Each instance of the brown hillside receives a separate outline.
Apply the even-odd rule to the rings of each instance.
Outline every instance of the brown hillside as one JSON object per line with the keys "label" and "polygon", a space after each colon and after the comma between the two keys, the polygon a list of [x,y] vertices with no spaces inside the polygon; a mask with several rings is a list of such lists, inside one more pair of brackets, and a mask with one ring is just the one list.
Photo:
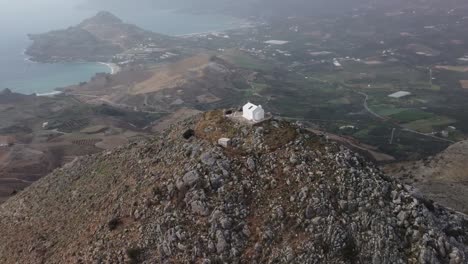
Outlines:
{"label": "brown hillside", "polygon": [[203,77],[203,69],[208,66],[210,59],[210,55],[204,54],[200,54],[175,63],[154,68],[152,77],[132,88],[131,93],[136,94],[141,94],[155,92],[164,89],[168,89],[182,86],[192,79]]}

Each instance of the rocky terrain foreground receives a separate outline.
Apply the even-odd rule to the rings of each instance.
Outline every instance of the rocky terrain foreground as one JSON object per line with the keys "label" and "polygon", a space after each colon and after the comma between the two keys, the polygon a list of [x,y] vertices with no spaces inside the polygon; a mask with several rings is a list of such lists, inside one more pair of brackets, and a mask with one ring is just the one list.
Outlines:
{"label": "rocky terrain foreground", "polygon": [[[451,263],[467,263],[468,251],[468,220],[463,216],[411,194],[410,189],[387,177],[357,154],[335,143],[327,143],[319,137],[287,122],[272,120],[253,126],[237,123],[226,118],[221,111],[204,113],[180,123],[150,141],[138,143],[97,155],[85,157],[54,172],[0,206],[0,263]],[[231,144],[226,147],[217,146],[220,137],[231,138]]]}

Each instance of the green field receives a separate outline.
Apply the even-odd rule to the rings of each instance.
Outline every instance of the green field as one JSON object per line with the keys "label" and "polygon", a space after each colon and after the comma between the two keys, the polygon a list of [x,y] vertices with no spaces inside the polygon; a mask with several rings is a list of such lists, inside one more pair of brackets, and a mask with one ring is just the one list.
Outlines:
{"label": "green field", "polygon": [[221,57],[229,62],[234,64],[242,68],[254,70],[258,70],[267,71],[272,70],[272,66],[265,63],[245,53],[238,51],[229,51],[225,53],[221,55]]}
{"label": "green field", "polygon": [[328,101],[329,104],[336,105],[347,105],[351,104],[351,100],[349,98],[345,97],[340,97],[342,98],[339,98]]}
{"label": "green field", "polygon": [[468,67],[466,66],[436,66],[436,69],[443,70],[459,72],[463,73],[468,72]]}
{"label": "green field", "polygon": [[247,90],[245,95],[246,97],[250,97],[256,95],[260,96],[261,93],[266,90],[269,86],[267,84],[255,82],[253,83],[252,84],[252,89],[249,89]]}
{"label": "green field", "polygon": [[355,137],[359,139],[364,139],[368,137],[369,135],[369,133],[372,128],[365,128],[367,129],[363,129],[359,131],[352,135]]}
{"label": "green field", "polygon": [[433,116],[433,117],[425,119],[419,120],[414,121],[406,124],[404,124],[404,127],[424,133],[429,133],[433,132],[434,128],[442,126],[447,126],[452,124],[456,122],[456,120],[447,117],[441,116]]}
{"label": "green field", "polygon": [[374,105],[370,106],[371,110],[372,110],[376,113],[382,116],[390,116],[395,115],[408,110],[407,108],[399,108],[389,104],[380,104],[378,105]]}
{"label": "green field", "polygon": [[399,121],[403,123],[413,122],[414,121],[425,119],[433,118],[434,114],[422,111],[423,110],[415,109],[408,109],[392,115],[390,115],[390,117]]}

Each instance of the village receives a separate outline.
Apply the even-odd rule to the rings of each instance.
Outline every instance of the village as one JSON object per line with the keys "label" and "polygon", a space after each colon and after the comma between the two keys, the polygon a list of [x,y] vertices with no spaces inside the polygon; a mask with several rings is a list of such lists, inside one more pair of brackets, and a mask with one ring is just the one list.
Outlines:
{"label": "village", "polygon": [[165,61],[168,61],[169,58],[173,60],[178,58],[180,54],[173,53],[169,50],[164,48],[159,48],[156,43],[147,43],[145,44],[140,44],[136,47],[125,51],[125,52],[115,55],[112,61],[119,65],[120,67],[124,67],[130,64],[153,63],[157,63]]}

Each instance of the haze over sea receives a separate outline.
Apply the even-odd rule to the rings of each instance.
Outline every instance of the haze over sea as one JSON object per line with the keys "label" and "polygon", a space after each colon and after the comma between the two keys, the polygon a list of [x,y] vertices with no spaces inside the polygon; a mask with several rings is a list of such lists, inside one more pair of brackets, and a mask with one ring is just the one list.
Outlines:
{"label": "haze over sea", "polygon": [[[8,88],[13,91],[28,94],[36,93],[43,94],[53,92],[55,88],[66,86],[89,80],[97,72],[110,72],[110,68],[104,65],[96,63],[71,63],[45,64],[32,62],[24,55],[24,51],[30,43],[27,37],[28,33],[41,33],[56,29],[60,29],[75,25],[83,20],[96,14],[97,10],[86,8],[78,8],[76,2],[54,0],[45,2],[38,0],[29,0],[26,10],[23,3],[17,6],[6,0],[0,0],[1,7],[0,16],[0,89]],[[114,10],[110,6],[107,11],[111,11],[126,22],[135,24],[148,30],[169,35],[178,35],[202,32],[223,30],[234,27],[241,22],[235,18],[218,15],[203,15],[183,14],[169,10],[147,10],[136,14],[130,10]]]}

